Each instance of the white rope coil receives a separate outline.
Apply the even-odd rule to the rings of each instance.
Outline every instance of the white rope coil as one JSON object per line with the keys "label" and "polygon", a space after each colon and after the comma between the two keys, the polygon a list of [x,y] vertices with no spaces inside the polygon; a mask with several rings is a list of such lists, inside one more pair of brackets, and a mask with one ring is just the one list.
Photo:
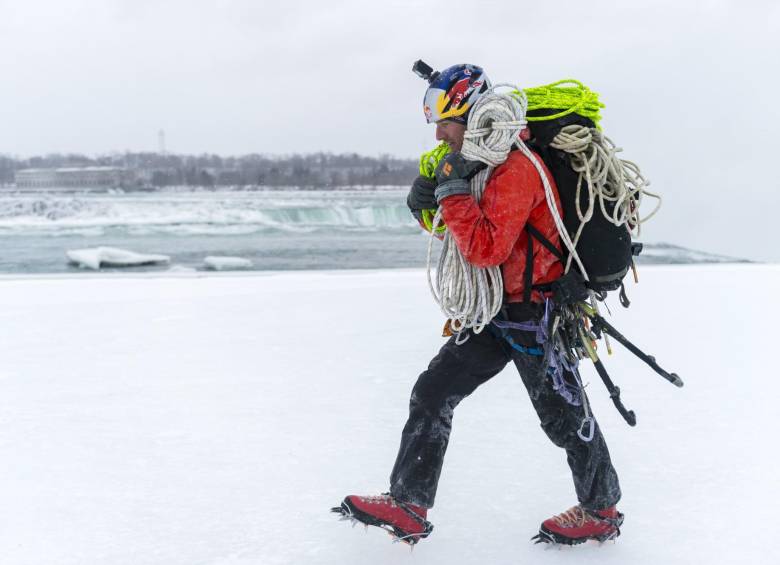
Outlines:
{"label": "white rope coil", "polygon": [[[617,155],[621,150],[597,129],[578,125],[570,125],[562,128],[550,144],[554,148],[570,154],[571,167],[578,175],[575,203],[576,210],[580,224],[573,241],[577,243],[585,225],[592,217],[598,201],[601,212],[606,219],[617,226],[625,225],[632,234],[639,237],[641,230],[641,225],[652,217],[660,208],[662,202],[660,196],[645,189],[650,183],[642,174],[638,166],[633,162],[621,159]],[[655,198],[658,202],[652,212],[644,218],[640,217],[639,210],[644,196]],[[584,184],[588,192],[588,204],[585,212],[581,208],[581,192]],[[607,209],[608,205],[613,208],[610,213]]]}
{"label": "white rope coil", "polygon": [[[457,333],[469,328],[475,333],[480,333],[499,312],[503,301],[503,282],[500,267],[479,268],[468,263],[456,245],[449,231],[446,232],[434,282],[431,276],[431,263],[433,239],[437,227],[442,224],[441,207],[433,219],[432,237],[428,250],[428,282],[433,296],[445,315],[452,321],[451,326]],[[482,95],[471,110],[461,152],[465,159],[484,163],[489,166],[475,175],[470,184],[471,193],[476,201],[480,201],[487,181],[495,168],[505,162],[514,144],[525,145],[519,140],[519,133],[526,125],[525,114],[527,102],[523,93],[512,84],[498,84]],[[495,92],[499,87],[509,87],[511,91],[504,93]],[[539,172],[544,176],[542,169],[538,166]]]}

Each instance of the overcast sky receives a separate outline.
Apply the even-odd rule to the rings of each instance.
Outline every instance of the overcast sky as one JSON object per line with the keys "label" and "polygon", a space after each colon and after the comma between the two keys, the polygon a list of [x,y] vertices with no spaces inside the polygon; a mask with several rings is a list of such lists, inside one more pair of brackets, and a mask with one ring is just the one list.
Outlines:
{"label": "overcast sky", "polygon": [[625,150],[624,157],[636,160],[666,201],[660,217],[647,225],[648,241],[672,241],[703,249],[760,259],[780,260],[771,229],[780,200],[776,172],[779,111],[780,3],[771,1],[561,1],[447,1],[319,2],[285,1],[0,0],[0,153],[23,156],[52,152],[97,154],[128,150],[156,150],[160,128],[165,131],[168,150],[179,153],[215,152],[224,155],[326,151],[413,157],[434,145],[432,127],[425,124],[421,109],[425,83],[410,71],[413,60],[422,58],[438,69],[461,61],[483,65],[492,81],[534,86],[570,76],[579,79],[601,94],[605,105],[603,128]]}

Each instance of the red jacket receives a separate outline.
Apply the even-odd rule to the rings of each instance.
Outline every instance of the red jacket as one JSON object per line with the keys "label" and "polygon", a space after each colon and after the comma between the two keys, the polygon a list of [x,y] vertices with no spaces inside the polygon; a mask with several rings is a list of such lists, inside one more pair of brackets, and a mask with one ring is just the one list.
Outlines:
{"label": "red jacket", "polygon": [[[523,301],[525,268],[529,233],[524,228],[528,221],[560,250],[560,238],[547,204],[543,185],[538,172],[531,161],[519,151],[512,151],[505,163],[495,169],[487,183],[481,200],[478,204],[471,195],[453,195],[442,200],[440,204],[444,221],[458,248],[470,264],[480,267],[502,266],[502,271],[506,303]],[[558,259],[533,237],[533,285],[552,282],[563,274],[563,267]],[[557,188],[548,169],[538,158],[553,188],[559,213],[561,209]],[[533,291],[531,301],[540,302],[544,299],[540,292]]]}

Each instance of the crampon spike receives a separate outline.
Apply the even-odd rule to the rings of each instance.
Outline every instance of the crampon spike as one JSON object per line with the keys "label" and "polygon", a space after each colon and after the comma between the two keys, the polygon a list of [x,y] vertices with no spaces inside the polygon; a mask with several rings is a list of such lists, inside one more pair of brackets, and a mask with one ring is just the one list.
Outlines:
{"label": "crampon spike", "polygon": [[333,513],[336,513],[341,515],[345,517],[348,517],[352,514],[348,506],[347,506],[342,503],[342,505],[335,507],[333,507],[329,510]]}
{"label": "crampon spike", "polygon": [[555,545],[556,541],[545,533],[540,531],[539,533],[532,537],[530,541],[534,541],[534,544],[538,544],[542,543]]}

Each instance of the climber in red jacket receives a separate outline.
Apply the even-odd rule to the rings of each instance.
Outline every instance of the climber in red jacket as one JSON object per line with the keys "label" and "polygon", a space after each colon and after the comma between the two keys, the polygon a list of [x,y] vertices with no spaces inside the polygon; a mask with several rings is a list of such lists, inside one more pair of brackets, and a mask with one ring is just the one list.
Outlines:
{"label": "climber in red jacket", "polygon": [[[432,508],[451,428],[454,409],[460,401],[512,362],[516,365],[546,434],[554,444],[565,450],[579,504],[541,523],[538,540],[571,545],[593,539],[601,541],[616,538],[624,516],[615,509],[622,493],[600,428],[592,418],[590,431],[583,432],[583,422],[589,419],[580,396],[571,393],[577,383],[570,370],[563,371],[563,382],[553,380],[543,361],[544,353],[537,340],[537,330],[545,313],[546,286],[564,274],[560,260],[528,230],[534,230],[560,251],[559,237],[538,171],[521,151],[511,152],[505,162],[493,171],[478,202],[471,194],[469,179],[477,165],[460,155],[469,109],[490,84],[482,69],[473,65],[456,65],[432,76],[423,107],[428,121],[436,123],[436,139],[447,143],[451,151],[438,165],[435,179],[417,177],[406,202],[418,220],[422,210],[440,208],[447,229],[464,258],[475,267],[501,266],[505,295],[501,314],[479,334],[471,330],[465,342],[452,336],[417,380],[411,395],[409,417],[403,430],[399,452],[391,474],[389,493],[377,496],[347,496],[336,511],[366,524],[382,527],[411,545],[428,536],[434,527],[428,520],[428,510]],[[543,168],[557,199],[557,190],[548,169]]]}

